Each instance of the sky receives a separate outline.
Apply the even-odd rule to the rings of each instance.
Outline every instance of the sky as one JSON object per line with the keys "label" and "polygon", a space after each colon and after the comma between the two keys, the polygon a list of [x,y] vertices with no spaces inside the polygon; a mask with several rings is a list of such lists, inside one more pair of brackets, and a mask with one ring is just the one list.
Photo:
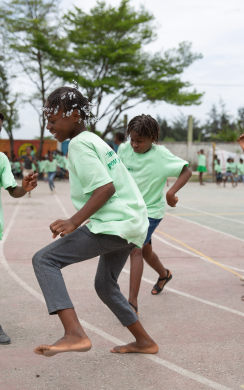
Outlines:
{"label": "sky", "polygon": [[[227,111],[233,116],[237,116],[237,109],[244,106],[244,23],[244,0],[184,0],[131,0],[131,4],[136,10],[142,3],[147,10],[154,14],[158,37],[156,41],[147,46],[147,50],[152,53],[178,47],[180,42],[187,41],[192,43],[192,51],[203,55],[202,59],[196,61],[182,74],[182,79],[191,83],[198,92],[204,92],[201,106],[180,107],[161,102],[153,105],[144,103],[127,111],[129,120],[135,116],[143,113],[166,118],[169,122],[181,112],[187,115],[192,115],[204,122],[213,104],[218,104],[221,99],[225,103]],[[26,104],[20,107],[20,118],[21,128],[15,132],[15,139],[29,139],[39,135],[39,127],[37,115],[30,105]],[[89,0],[89,2],[82,0],[61,0],[61,8],[66,9],[72,9],[72,4],[80,7],[86,12],[96,4],[96,0]],[[22,77],[16,79],[13,86],[14,90],[23,91],[27,94],[31,91],[30,81]],[[114,6],[119,5],[120,0],[106,0],[106,2]],[[104,128],[107,123],[101,122],[98,126],[99,130]],[[7,138],[7,134],[3,131],[2,138]]]}

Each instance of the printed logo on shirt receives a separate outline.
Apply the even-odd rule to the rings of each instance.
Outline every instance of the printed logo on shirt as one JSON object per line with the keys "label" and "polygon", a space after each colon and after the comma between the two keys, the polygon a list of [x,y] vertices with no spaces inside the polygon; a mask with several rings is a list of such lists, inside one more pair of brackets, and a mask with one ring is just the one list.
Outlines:
{"label": "printed logo on shirt", "polygon": [[120,157],[119,159],[118,157],[116,158],[109,163],[108,166],[111,171],[111,169],[112,167],[118,163],[121,163]]}
{"label": "printed logo on shirt", "polygon": [[[112,161],[107,164],[109,169],[111,170],[113,166],[114,166],[118,163],[121,163],[121,159],[117,156],[117,157],[112,160]],[[110,158],[114,156],[115,155],[117,154],[112,150],[106,153],[106,154],[108,158]]]}
{"label": "printed logo on shirt", "polygon": [[111,157],[116,153],[112,150],[108,152],[105,154],[109,157]]}

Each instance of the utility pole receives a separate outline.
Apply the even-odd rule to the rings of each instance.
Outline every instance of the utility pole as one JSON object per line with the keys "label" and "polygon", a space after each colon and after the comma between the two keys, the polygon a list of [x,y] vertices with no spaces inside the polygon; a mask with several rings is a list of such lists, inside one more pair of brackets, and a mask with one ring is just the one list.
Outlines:
{"label": "utility pole", "polygon": [[124,118],[124,133],[126,137],[127,129],[128,121],[128,117],[125,113]]}
{"label": "utility pole", "polygon": [[193,117],[190,115],[188,118],[188,154],[188,162],[190,163],[192,159],[192,149],[193,133]]}

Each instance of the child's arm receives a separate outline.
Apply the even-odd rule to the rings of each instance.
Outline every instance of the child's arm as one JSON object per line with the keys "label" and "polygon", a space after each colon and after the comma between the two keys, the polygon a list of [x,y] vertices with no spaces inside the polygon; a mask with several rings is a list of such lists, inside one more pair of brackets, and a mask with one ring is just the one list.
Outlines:
{"label": "child's arm", "polygon": [[237,139],[239,140],[237,140],[244,152],[244,133]]}
{"label": "child's arm", "polygon": [[178,201],[178,197],[175,196],[176,193],[185,185],[192,175],[192,173],[188,167],[184,166],[181,173],[179,177],[172,187],[169,190],[166,195],[167,202],[169,206],[174,207],[176,207],[176,205]]}
{"label": "child's arm", "polygon": [[100,209],[114,194],[116,190],[112,182],[111,182],[94,190],[92,196],[82,208],[68,220],[58,220],[51,224],[50,228],[53,234],[53,238],[55,238],[60,234],[61,238],[68,234],[74,231],[84,222],[88,219]]}
{"label": "child's arm", "polygon": [[26,193],[32,191],[37,185],[37,180],[38,174],[34,174],[30,173],[29,175],[25,177],[22,181],[22,186],[17,186],[13,188],[12,187],[8,187],[7,189],[9,193],[12,197],[17,198],[23,197]]}

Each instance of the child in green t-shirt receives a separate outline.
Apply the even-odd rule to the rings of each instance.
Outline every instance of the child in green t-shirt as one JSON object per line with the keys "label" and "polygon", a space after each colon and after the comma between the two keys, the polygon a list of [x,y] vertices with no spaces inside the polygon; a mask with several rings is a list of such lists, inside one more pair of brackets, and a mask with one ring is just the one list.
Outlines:
{"label": "child in green t-shirt", "polygon": [[152,235],[164,216],[165,210],[164,188],[168,177],[177,177],[178,179],[168,191],[166,197],[168,205],[172,207],[176,206],[178,199],[175,195],[187,182],[191,176],[191,172],[187,167],[189,163],[175,156],[167,149],[163,146],[157,144],[160,130],[157,121],[149,115],[140,115],[132,119],[129,123],[127,133],[130,137],[130,141],[126,143],[122,151],[119,156],[134,179],[142,195],[147,207],[149,226],[147,236],[142,249],[136,247],[131,254],[130,286],[129,297],[129,302],[137,314],[138,312],[138,306],[137,302],[143,269],[143,258],[159,275],[158,280],[151,292],[153,295],[157,295],[172,278],[171,271],[167,270],[160,261],[157,255],[152,249],[151,239]]}
{"label": "child in green t-shirt", "polygon": [[[18,186],[15,180],[11,170],[11,166],[9,161],[7,157],[4,153],[0,152],[0,240],[2,240],[3,234],[4,222],[2,205],[1,198],[1,189],[2,187],[7,190],[12,197],[17,198],[23,197],[26,193],[33,190],[37,185],[37,175],[31,173],[22,180],[22,186]],[[8,335],[5,333],[0,324],[0,344],[9,344],[11,341]],[[3,125],[4,115],[0,112],[0,134]]]}
{"label": "child in green t-shirt", "polygon": [[228,180],[229,177],[231,180],[232,186],[235,187],[234,178],[234,174],[236,170],[235,163],[234,165],[234,160],[232,158],[228,158],[227,160],[226,167],[226,171],[224,175],[225,176],[223,182],[225,188],[226,181]]}
{"label": "child in green t-shirt", "polygon": [[240,181],[244,183],[244,165],[242,157],[241,159],[240,157],[239,162],[237,165],[237,179],[236,186],[239,181]]}
{"label": "child in green t-shirt", "polygon": [[202,148],[198,153],[198,165],[197,170],[199,173],[199,179],[200,185],[204,185],[203,182],[202,175],[203,177],[203,172],[207,172],[206,163],[206,156],[204,155],[204,151]]}
{"label": "child in green t-shirt", "polygon": [[[61,87],[50,94],[44,108],[47,119],[47,128],[60,143],[70,138],[68,155],[69,163],[70,189],[72,203],[77,211],[72,217],[66,220],[58,220],[49,225],[54,238],[60,235],[62,237],[35,254],[33,261],[34,269],[48,307],[49,314],[58,314],[65,330],[65,335],[53,345],[40,345],[33,351],[39,355],[52,356],[61,352],[84,352],[91,349],[91,342],[81,326],[69,296],[60,270],[66,266],[100,256],[95,282],[95,289],[100,298],[135,337],[136,341],[127,345],[113,348],[111,352],[116,353],[136,352],[141,353],[157,353],[158,347],[145,331],[125,297],[121,293],[118,283],[118,278],[132,249],[137,246],[141,247],[146,237],[148,226],[147,211],[144,201],[136,184],[124,165],[115,153],[101,138],[87,130],[87,125],[96,121],[91,112],[92,105],[77,89],[68,87]],[[89,218],[89,223],[82,226]]]}
{"label": "child in green t-shirt", "polygon": [[222,181],[222,167],[220,163],[220,161],[218,158],[216,161],[215,159],[214,171],[215,169],[216,177],[216,184],[219,185]]}

